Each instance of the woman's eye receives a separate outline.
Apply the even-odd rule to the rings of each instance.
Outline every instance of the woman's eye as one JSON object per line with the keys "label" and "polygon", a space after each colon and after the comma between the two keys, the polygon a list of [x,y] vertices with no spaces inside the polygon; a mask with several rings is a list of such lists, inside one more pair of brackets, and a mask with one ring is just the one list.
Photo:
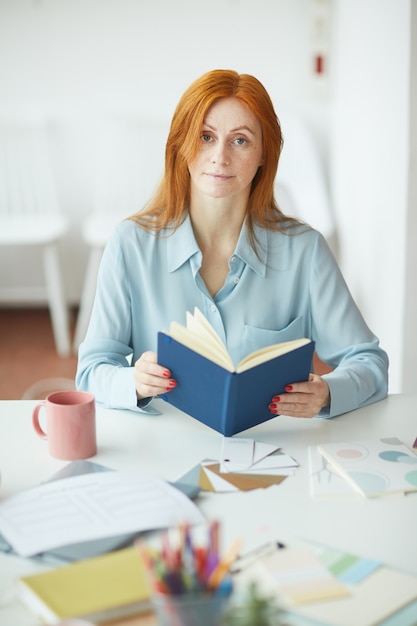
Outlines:
{"label": "woman's eye", "polygon": [[247,142],[245,138],[241,137],[239,137],[235,139],[235,142],[239,145],[243,145]]}
{"label": "woman's eye", "polygon": [[203,133],[201,136],[202,141],[205,142],[209,142],[211,140],[211,136],[209,134]]}

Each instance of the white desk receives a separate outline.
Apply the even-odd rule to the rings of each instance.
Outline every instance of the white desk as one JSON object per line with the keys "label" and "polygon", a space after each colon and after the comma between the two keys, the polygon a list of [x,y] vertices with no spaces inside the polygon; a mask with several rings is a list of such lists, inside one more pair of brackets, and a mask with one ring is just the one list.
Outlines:
{"label": "white desk", "polygon": [[[293,538],[308,539],[380,560],[394,567],[417,574],[417,494],[374,499],[354,498],[311,499],[309,491],[308,445],[326,442],[396,436],[411,446],[417,435],[417,395],[394,395],[377,404],[330,420],[316,419],[308,420],[279,417],[242,434],[256,440],[276,443],[301,463],[296,475],[269,489],[231,494],[203,494],[198,501],[207,518],[220,518],[223,527],[222,536],[226,546],[237,536],[243,537],[245,550],[271,539],[287,540]],[[98,454],[92,460],[119,469],[136,467],[145,468],[165,479],[173,480],[204,458],[219,459],[222,436],[160,400],[163,415],[150,417],[123,411],[97,410]],[[2,401],[0,405],[0,470],[1,474],[0,497],[4,498],[47,479],[67,463],[50,458],[46,444],[34,434],[31,424],[31,411],[35,401]],[[38,621],[14,600],[4,602],[16,576],[38,570],[45,566],[32,561],[0,554],[0,624],[7,626],[35,626]]]}

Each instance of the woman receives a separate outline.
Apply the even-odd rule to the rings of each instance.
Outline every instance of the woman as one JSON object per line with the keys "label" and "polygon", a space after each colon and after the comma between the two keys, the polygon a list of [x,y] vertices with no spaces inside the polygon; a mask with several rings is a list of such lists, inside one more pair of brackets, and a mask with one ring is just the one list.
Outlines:
{"label": "woman", "polygon": [[[201,310],[224,341],[235,362],[259,347],[301,337],[313,338],[318,355],[334,370],[322,376],[312,373],[308,381],[287,386],[286,392],[271,398],[270,413],[310,418],[316,415],[331,417],[382,399],[387,394],[388,360],[375,335],[369,330],[351,296],[325,240],[317,231],[281,213],[274,198],[274,182],[282,145],[281,128],[268,93],[256,78],[226,70],[213,70],[194,82],[183,95],[174,114],[166,146],[165,175],[155,196],[147,207],[119,225],[108,242],[99,272],[96,298],[86,339],[80,347],[76,385],[95,394],[97,402],[110,407],[152,412],[151,399],[176,387],[175,374],[156,361],[157,331],[167,329],[172,319],[184,324],[186,311]],[[126,359],[133,353],[132,366]]]}

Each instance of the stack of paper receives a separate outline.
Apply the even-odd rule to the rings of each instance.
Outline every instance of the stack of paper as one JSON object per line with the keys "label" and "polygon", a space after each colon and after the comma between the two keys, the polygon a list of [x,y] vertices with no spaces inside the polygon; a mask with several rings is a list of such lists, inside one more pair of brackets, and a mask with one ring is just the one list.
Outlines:
{"label": "stack of paper", "polygon": [[221,492],[249,491],[254,489],[265,488],[281,483],[288,476],[294,474],[298,466],[297,461],[282,451],[278,446],[237,437],[229,438],[223,438],[220,460],[208,459],[204,460],[193,467],[176,480],[180,484],[191,486],[198,486],[202,491]]}
{"label": "stack of paper", "polygon": [[257,442],[250,439],[233,437],[233,438],[224,437],[222,444],[221,460],[220,460],[222,472],[232,472],[237,473],[242,472],[256,474],[288,475],[293,474],[298,464],[293,458],[283,453],[278,446],[261,442]]}
{"label": "stack of paper", "polygon": [[[342,552],[330,551],[333,555],[331,560],[328,564],[329,570],[342,583],[349,592],[347,596],[297,606],[292,609],[298,616],[308,618],[309,625],[312,619],[314,624],[337,626],[397,626],[414,626],[416,613],[417,587],[417,578],[373,561],[356,557]],[[322,553],[317,554],[320,559],[324,563],[328,557],[326,547]]]}
{"label": "stack of paper", "polygon": [[392,569],[377,561],[360,557],[324,546],[301,543],[274,552],[260,558],[239,574],[239,585],[245,586],[250,580],[254,580],[266,595],[277,595],[281,606],[285,611],[286,623],[307,626],[408,626],[415,626],[417,611],[417,577]]}
{"label": "stack of paper", "polygon": [[373,497],[397,493],[403,494],[412,491],[417,491],[417,455],[396,437],[367,441],[328,443],[309,449],[311,487],[311,492],[313,496],[332,495],[352,495],[359,494],[366,497]]}
{"label": "stack of paper", "polygon": [[200,464],[199,485],[203,490],[220,492],[245,491],[260,488],[265,488],[283,481],[288,475],[292,475],[298,466],[298,462],[280,450],[278,446],[243,438],[232,438],[224,437],[222,445],[221,457],[219,462],[205,461]]}
{"label": "stack of paper", "polygon": [[257,579],[261,584],[264,592],[271,593],[277,593],[285,606],[289,607],[326,601],[349,596],[350,592],[345,585],[341,582],[323,565],[313,549],[309,547],[304,546],[300,547],[292,547],[277,551],[259,560],[258,567],[253,571],[257,571]]}

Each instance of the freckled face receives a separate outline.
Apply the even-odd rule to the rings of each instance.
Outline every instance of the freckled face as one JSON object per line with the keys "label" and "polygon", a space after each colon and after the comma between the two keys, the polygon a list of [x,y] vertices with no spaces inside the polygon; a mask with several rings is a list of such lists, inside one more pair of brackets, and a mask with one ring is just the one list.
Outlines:
{"label": "freckled face", "polygon": [[200,150],[196,157],[189,165],[189,169],[191,180],[191,190],[213,198],[224,198],[242,195],[249,197],[252,181],[259,167],[262,163],[262,130],[259,122],[253,113],[235,97],[228,97],[216,101],[208,111],[205,117],[200,137]]}

